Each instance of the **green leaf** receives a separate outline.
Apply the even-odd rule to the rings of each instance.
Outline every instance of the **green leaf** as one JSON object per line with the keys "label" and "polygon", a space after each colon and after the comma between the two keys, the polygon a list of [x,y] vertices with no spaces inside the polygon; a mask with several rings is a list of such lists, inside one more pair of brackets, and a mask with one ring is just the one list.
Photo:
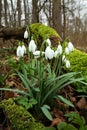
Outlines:
{"label": "green leaf", "polygon": [[46,127],[41,130],[57,130],[53,127]]}
{"label": "green leaf", "polygon": [[49,111],[45,105],[44,104],[42,108],[41,106],[41,109],[44,115],[45,115],[51,122],[53,118],[52,117]]}
{"label": "green leaf", "polygon": [[74,105],[68,100],[62,96],[58,95],[55,97],[57,98],[63,102],[64,103],[72,107],[74,107]]}
{"label": "green leaf", "polygon": [[29,93],[23,91],[18,89],[14,89],[6,88],[0,88],[0,90],[7,91],[9,91],[21,94],[27,96],[29,96]]}
{"label": "green leaf", "polygon": [[62,122],[57,126],[58,130],[79,130],[71,124],[65,123],[66,122]]}
{"label": "green leaf", "polygon": [[59,123],[57,127],[58,129],[59,130],[63,130],[63,128],[68,124],[66,122],[62,122],[60,123]]}
{"label": "green leaf", "polygon": [[63,130],[79,130],[77,128],[70,124],[67,124]]}

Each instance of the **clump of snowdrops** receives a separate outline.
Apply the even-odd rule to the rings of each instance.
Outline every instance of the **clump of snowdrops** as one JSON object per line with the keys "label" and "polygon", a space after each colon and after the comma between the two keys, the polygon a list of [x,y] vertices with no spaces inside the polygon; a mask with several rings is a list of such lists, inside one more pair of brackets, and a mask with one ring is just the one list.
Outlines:
{"label": "clump of snowdrops", "polygon": [[[52,47],[50,39],[48,38],[42,42],[40,49],[39,51],[36,43],[32,36],[31,39],[28,44],[28,48],[27,46],[26,48],[23,42],[19,42],[16,53],[19,59],[18,63],[19,61],[21,64],[19,71],[16,72],[16,75],[21,79],[22,83],[21,82],[21,87],[23,87],[23,90],[6,88],[0,88],[0,90],[4,90],[16,92],[20,94],[17,98],[18,103],[24,106],[27,110],[32,109],[35,116],[39,119],[41,118],[41,114],[43,118],[43,114],[50,120],[52,120],[52,117],[50,113],[51,110],[53,105],[55,104],[55,99],[58,99],[70,106],[74,107],[74,105],[69,101],[65,98],[59,93],[61,89],[62,89],[68,85],[75,82],[82,82],[83,84],[83,78],[77,78],[76,80],[75,76],[79,74],[76,72],[72,72],[64,74],[63,75],[62,69],[64,66],[68,69],[70,66],[70,62],[66,57],[66,55],[69,55],[73,50],[74,52],[74,47],[72,43],[69,41],[65,40],[63,44],[58,43],[57,47],[53,48]],[[24,33],[24,38],[27,39],[30,37],[28,32],[27,29]],[[28,56],[28,60],[27,62],[25,61],[24,56],[26,53]],[[22,91],[25,90],[27,91]]]}

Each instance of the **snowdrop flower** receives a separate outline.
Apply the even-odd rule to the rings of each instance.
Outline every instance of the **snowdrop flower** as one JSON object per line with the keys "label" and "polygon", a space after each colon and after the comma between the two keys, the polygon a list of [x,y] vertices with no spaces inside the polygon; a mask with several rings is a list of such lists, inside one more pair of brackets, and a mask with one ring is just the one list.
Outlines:
{"label": "snowdrop flower", "polygon": [[66,55],[69,55],[70,52],[68,47],[66,47],[65,50]]}
{"label": "snowdrop flower", "polygon": [[51,47],[51,43],[50,39],[48,39],[45,41],[49,44],[47,45]]}
{"label": "snowdrop flower", "polygon": [[62,53],[62,46],[60,45],[58,45],[57,52],[60,56]]}
{"label": "snowdrop flower", "polygon": [[70,68],[70,64],[69,60],[66,60],[66,68]]}
{"label": "snowdrop flower", "polygon": [[25,55],[26,53],[26,48],[23,44],[21,48],[23,52]]}
{"label": "snowdrop flower", "polygon": [[74,47],[72,43],[70,42],[69,41],[68,46],[70,52],[74,51]]}
{"label": "snowdrop flower", "polygon": [[58,54],[58,51],[56,49],[54,56],[56,58]]}
{"label": "snowdrop flower", "polygon": [[24,38],[27,39],[28,37],[28,33],[27,29],[24,33]]}
{"label": "snowdrop flower", "polygon": [[64,54],[62,57],[62,61],[66,62],[66,59]]}
{"label": "snowdrop flower", "polygon": [[52,59],[54,56],[54,51],[48,46],[45,51],[45,55],[46,59]]}
{"label": "snowdrop flower", "polygon": [[21,46],[18,46],[17,51],[16,53],[18,57],[23,57],[24,53],[24,52]]}
{"label": "snowdrop flower", "polygon": [[33,51],[33,56],[34,54],[35,58],[39,58],[41,53],[43,56],[45,52],[35,51],[34,53]]}
{"label": "snowdrop flower", "polygon": [[29,51],[31,52],[35,52],[35,51],[37,47],[34,40],[31,40],[29,43]]}

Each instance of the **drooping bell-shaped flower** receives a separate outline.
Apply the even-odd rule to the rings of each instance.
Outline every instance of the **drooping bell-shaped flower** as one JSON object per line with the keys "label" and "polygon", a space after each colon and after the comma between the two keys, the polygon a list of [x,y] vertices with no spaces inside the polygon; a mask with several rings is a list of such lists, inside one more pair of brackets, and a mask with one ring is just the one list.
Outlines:
{"label": "drooping bell-shaped flower", "polygon": [[24,38],[27,39],[28,37],[28,33],[27,29],[24,33]]}
{"label": "drooping bell-shaped flower", "polygon": [[70,42],[69,41],[68,46],[70,52],[74,51],[74,47],[72,43]]}
{"label": "drooping bell-shaped flower", "polygon": [[35,58],[39,58],[41,56],[39,55],[44,55],[45,52],[35,51],[34,53],[33,51],[33,56],[34,54]]}
{"label": "drooping bell-shaped flower", "polygon": [[51,43],[50,39],[47,39],[46,41],[49,47],[50,46],[51,48]]}
{"label": "drooping bell-shaped flower", "polygon": [[35,52],[35,51],[37,47],[34,40],[31,40],[29,43],[29,51],[31,52]]}
{"label": "drooping bell-shaped flower", "polygon": [[58,54],[58,53],[57,49],[54,54],[55,59],[56,58]]}
{"label": "drooping bell-shaped flower", "polygon": [[23,44],[21,48],[24,53],[25,55],[26,53],[26,48]]}
{"label": "drooping bell-shaped flower", "polygon": [[66,55],[69,55],[70,52],[68,47],[66,47],[65,50]]}
{"label": "drooping bell-shaped flower", "polygon": [[16,53],[18,57],[23,57],[24,53],[24,52],[21,46],[18,46]]}
{"label": "drooping bell-shaped flower", "polygon": [[69,60],[66,60],[66,68],[70,68],[70,64]]}
{"label": "drooping bell-shaped flower", "polygon": [[57,48],[57,52],[59,56],[60,55],[62,54],[62,46],[59,44]]}
{"label": "drooping bell-shaped flower", "polygon": [[52,59],[54,56],[54,51],[48,46],[45,51],[45,58],[48,59]]}
{"label": "drooping bell-shaped flower", "polygon": [[66,58],[64,54],[62,57],[62,61],[65,62],[66,62]]}

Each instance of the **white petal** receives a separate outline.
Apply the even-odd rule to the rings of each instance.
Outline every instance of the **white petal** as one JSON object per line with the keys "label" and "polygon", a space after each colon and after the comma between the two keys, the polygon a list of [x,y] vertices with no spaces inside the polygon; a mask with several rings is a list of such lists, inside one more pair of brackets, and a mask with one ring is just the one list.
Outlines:
{"label": "white petal", "polygon": [[54,51],[48,46],[45,51],[45,55],[46,59],[52,59],[54,56]]}
{"label": "white petal", "polygon": [[66,46],[65,51],[66,55],[69,55],[70,51],[69,53],[69,48],[67,47]]}
{"label": "white petal", "polygon": [[51,43],[50,39],[48,39],[45,41],[49,44],[47,45],[51,47]]}
{"label": "white petal", "polygon": [[74,47],[72,43],[70,42],[69,41],[68,46],[70,52],[74,51]]}
{"label": "white petal", "polygon": [[70,63],[67,59],[66,62],[66,68],[70,68]]}
{"label": "white petal", "polygon": [[29,50],[30,52],[34,52],[35,51],[37,47],[34,40],[31,40],[29,44]]}
{"label": "white petal", "polygon": [[18,57],[23,57],[24,53],[23,54],[22,47],[20,46],[18,46],[17,51],[18,52],[16,52]]}
{"label": "white petal", "polygon": [[56,49],[54,56],[56,58],[58,54],[58,51]]}
{"label": "white petal", "polygon": [[23,44],[22,46],[22,50],[24,53],[25,55],[26,53],[26,48]]}
{"label": "white petal", "polygon": [[62,46],[60,45],[59,44],[57,50],[59,55],[63,54],[62,53]]}
{"label": "white petal", "polygon": [[34,54],[32,55],[36,56],[40,56],[40,54],[44,55],[45,52],[36,51],[32,53]]}
{"label": "white petal", "polygon": [[66,59],[64,54],[62,57],[62,61],[66,62]]}
{"label": "white petal", "polygon": [[28,37],[28,33],[27,29],[24,33],[24,38],[27,39]]}

